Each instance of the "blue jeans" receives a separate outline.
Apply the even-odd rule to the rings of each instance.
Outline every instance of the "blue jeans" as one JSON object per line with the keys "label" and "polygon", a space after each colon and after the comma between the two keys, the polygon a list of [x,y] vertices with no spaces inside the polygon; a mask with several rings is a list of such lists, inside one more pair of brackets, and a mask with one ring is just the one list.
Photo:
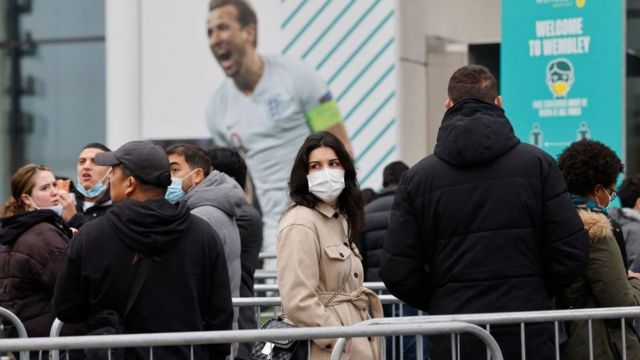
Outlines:
{"label": "blue jeans", "polygon": [[[396,354],[395,359],[400,359],[400,352],[402,352],[403,356],[402,358],[406,360],[413,360],[417,359],[416,346],[416,336],[402,336],[402,347],[401,351],[398,339],[396,340],[395,349]],[[399,314],[401,306],[388,304],[383,306],[384,317],[393,317],[394,313],[403,316],[417,316],[419,311],[403,303],[401,314]],[[393,337],[385,337],[386,347],[386,360],[393,360]],[[428,360],[429,358],[429,340],[428,336],[422,336],[422,347],[423,359]],[[426,312],[424,315],[428,315]]]}

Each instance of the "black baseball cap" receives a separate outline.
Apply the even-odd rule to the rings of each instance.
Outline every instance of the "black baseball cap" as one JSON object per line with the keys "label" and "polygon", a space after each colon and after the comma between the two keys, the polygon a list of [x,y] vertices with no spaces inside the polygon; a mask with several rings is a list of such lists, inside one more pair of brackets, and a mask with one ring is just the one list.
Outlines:
{"label": "black baseball cap", "polygon": [[170,165],[165,151],[162,147],[155,143],[150,141],[132,141],[123,145],[115,151],[107,152],[103,152],[96,154],[95,159],[97,165],[106,166],[123,165],[136,177],[148,184],[166,188],[171,184]]}

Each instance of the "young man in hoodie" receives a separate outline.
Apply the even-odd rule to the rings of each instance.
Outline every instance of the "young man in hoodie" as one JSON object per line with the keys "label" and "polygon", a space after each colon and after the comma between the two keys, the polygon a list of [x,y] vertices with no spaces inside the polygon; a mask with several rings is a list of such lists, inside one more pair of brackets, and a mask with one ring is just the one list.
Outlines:
{"label": "young man in hoodie", "polygon": [[[435,315],[474,313],[550,310],[552,296],[571,283],[584,272],[588,258],[589,245],[587,235],[576,213],[565,183],[555,160],[537,147],[519,142],[504,112],[494,76],[483,66],[469,65],[455,71],[449,82],[447,108],[438,135],[434,153],[419,162],[404,174],[397,188],[384,245],[385,255],[379,274],[390,292],[411,306]],[[552,359],[554,355],[553,323],[526,325],[526,357],[533,359]],[[491,327],[491,331],[508,359],[520,357],[520,326]],[[460,348],[464,359],[485,359],[487,354],[480,342],[463,336]],[[432,336],[431,359],[451,358],[450,337]]]}
{"label": "young man in hoodie", "polygon": [[621,227],[625,245],[628,264],[628,269],[636,272],[640,272],[640,175],[633,175],[626,178],[622,183],[618,191],[618,193],[622,207],[620,208],[613,208],[609,210],[609,214]]}
{"label": "young man in hoodie", "polygon": [[[238,210],[244,202],[244,192],[237,182],[225,174],[215,170],[211,171],[211,164],[210,159],[206,151],[197,146],[189,144],[177,144],[169,147],[167,153],[171,174],[171,183],[166,194],[166,198],[169,202],[176,203],[180,202],[188,207],[192,214],[196,215],[205,220],[220,237],[222,241],[226,257],[232,296],[238,298],[241,280],[241,243],[239,231],[235,221]],[[234,329],[237,329],[238,310],[234,307]]]}
{"label": "young man in hoodie", "polygon": [[[147,141],[132,141],[115,151],[96,154],[96,165],[111,166],[110,193],[114,206],[105,215],[85,224],[70,246],[55,288],[53,302],[56,316],[65,323],[82,323],[101,310],[113,310],[121,316],[126,333],[139,333],[229,330],[232,326],[232,303],[224,251],[219,237],[204,220],[191,214],[185,204],[173,205],[164,199],[164,195],[171,181],[166,153],[162,147]],[[193,346],[193,359],[224,359],[230,352],[227,344],[204,346]],[[125,311],[134,279],[143,258],[152,259],[137,296],[125,317]],[[189,358],[190,346],[153,348],[154,356],[160,359]],[[125,350],[125,359],[148,359],[149,348],[131,348]]]}

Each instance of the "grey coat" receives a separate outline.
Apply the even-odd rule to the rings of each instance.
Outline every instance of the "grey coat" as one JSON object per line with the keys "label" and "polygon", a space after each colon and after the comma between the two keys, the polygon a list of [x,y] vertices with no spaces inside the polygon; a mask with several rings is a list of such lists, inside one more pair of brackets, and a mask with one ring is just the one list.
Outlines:
{"label": "grey coat", "polygon": [[[214,170],[199,184],[188,192],[182,200],[194,214],[207,221],[218,234],[222,241],[229,271],[229,278],[232,297],[239,297],[239,291],[241,279],[241,244],[239,232],[235,220],[239,208],[245,200],[243,191],[236,181],[225,174]],[[237,309],[234,309],[234,328],[237,328]]]}
{"label": "grey coat", "polygon": [[628,268],[636,272],[640,272],[640,213],[630,208],[616,208],[609,210],[609,214],[622,228],[624,238],[627,257],[629,263]]}

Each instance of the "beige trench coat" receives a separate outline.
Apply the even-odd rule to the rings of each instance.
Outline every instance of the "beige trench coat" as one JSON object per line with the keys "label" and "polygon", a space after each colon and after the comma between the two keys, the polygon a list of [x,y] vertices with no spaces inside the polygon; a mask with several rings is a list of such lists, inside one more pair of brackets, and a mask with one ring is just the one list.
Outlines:
{"label": "beige trench coat", "polygon": [[[375,317],[382,317],[381,306],[377,295],[368,289],[363,288],[363,269],[360,255],[355,245],[348,243],[345,218],[324,202],[319,202],[315,210],[297,205],[284,214],[279,224],[278,239],[277,266],[279,291],[282,298],[283,310],[287,319],[299,327],[320,327],[350,325]],[[343,359],[380,359],[380,338],[352,338],[351,350],[344,355]],[[329,359],[337,339],[319,339],[310,341],[309,359]],[[344,290],[329,303],[324,305],[339,288],[348,274],[348,278]]]}

